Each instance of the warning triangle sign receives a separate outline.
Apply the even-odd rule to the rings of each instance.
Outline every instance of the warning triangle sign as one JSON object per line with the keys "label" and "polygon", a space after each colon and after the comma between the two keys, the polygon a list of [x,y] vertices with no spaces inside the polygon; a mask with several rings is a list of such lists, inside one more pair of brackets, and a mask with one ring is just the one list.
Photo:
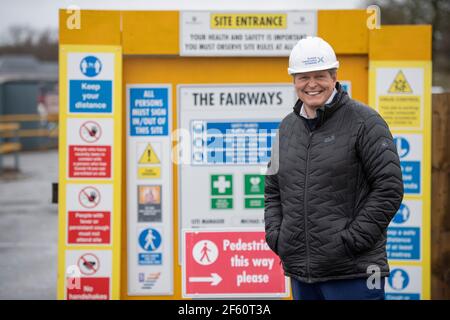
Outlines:
{"label": "warning triangle sign", "polygon": [[390,93],[411,93],[413,92],[405,76],[401,70],[397,73],[397,74],[388,91]]}
{"label": "warning triangle sign", "polygon": [[139,161],[139,164],[158,164],[161,162],[160,161],[157,155],[152,147],[150,143],[149,143],[142,154]]}

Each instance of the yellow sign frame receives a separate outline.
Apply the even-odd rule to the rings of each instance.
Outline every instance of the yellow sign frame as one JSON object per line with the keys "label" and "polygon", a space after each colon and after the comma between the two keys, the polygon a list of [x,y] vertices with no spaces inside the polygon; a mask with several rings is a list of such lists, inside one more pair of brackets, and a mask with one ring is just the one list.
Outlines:
{"label": "yellow sign frame", "polygon": [[[122,182],[122,50],[121,46],[101,45],[60,45],[59,56],[59,103],[60,107],[59,114],[59,182],[58,235],[58,260],[57,299],[65,299],[66,277],[66,252],[72,250],[112,250],[112,271],[110,285],[111,299],[120,299],[121,233],[121,223],[122,201],[121,197],[113,197],[113,202],[111,216],[111,242],[110,246],[80,245],[74,245],[68,246],[66,242],[67,236],[67,217],[66,188],[67,184],[113,184],[113,194],[121,194]],[[112,168],[112,179],[108,180],[93,179],[71,180],[67,179],[67,120],[71,118],[88,119],[93,117],[98,118],[113,118],[114,126],[113,152],[111,156]],[[68,54],[75,52],[98,53],[114,53],[114,85],[112,93],[113,110],[111,114],[68,114],[68,101],[69,97],[67,60]]]}
{"label": "yellow sign frame", "polygon": [[418,195],[404,194],[404,200],[422,200],[422,217],[421,232],[420,236],[421,240],[421,262],[409,261],[389,261],[390,267],[411,266],[420,266],[422,269],[422,286],[421,299],[427,300],[431,299],[431,198],[431,156],[432,152],[431,147],[432,118],[431,97],[432,71],[432,66],[431,61],[419,61],[415,60],[397,61],[391,60],[389,61],[370,61],[369,74],[369,105],[373,107],[377,106],[376,84],[377,86],[376,71],[380,68],[423,68],[423,127],[419,130],[402,130],[392,129],[392,134],[421,134],[423,137],[423,149],[421,173],[422,181],[422,195]]}

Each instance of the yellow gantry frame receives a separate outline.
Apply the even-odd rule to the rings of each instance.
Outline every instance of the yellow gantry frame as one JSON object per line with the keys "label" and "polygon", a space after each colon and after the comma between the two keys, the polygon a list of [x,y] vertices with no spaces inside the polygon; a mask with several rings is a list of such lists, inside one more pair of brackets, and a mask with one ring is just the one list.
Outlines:
{"label": "yellow gantry frame", "polygon": [[[62,9],[59,13],[60,46],[72,45],[113,46],[121,46],[123,56],[121,102],[125,106],[126,84],[149,83],[172,83],[172,128],[177,128],[177,107],[176,88],[177,84],[240,83],[291,83],[291,79],[287,74],[288,57],[179,57],[179,25],[180,11],[110,11],[82,10],[80,16],[81,20],[80,29],[68,29],[67,20],[72,13]],[[325,39],[334,47],[341,65],[338,75],[338,79],[351,81],[352,97],[365,103],[369,103],[369,95],[373,94],[373,88],[369,88],[369,66],[380,61],[390,61],[397,66],[404,66],[395,62],[416,61],[428,64],[425,79],[426,88],[431,89],[431,26],[425,25],[381,26],[381,29],[368,30],[366,23],[368,16],[365,10],[318,10],[317,15],[317,34]],[[178,259],[178,202],[177,167],[173,165],[173,170],[174,272],[174,296],[129,297],[127,293],[127,245],[126,210],[126,159],[123,151],[120,172],[123,187],[114,196],[121,195],[121,212],[114,212],[121,215],[121,226],[114,225],[120,243],[115,243],[113,249],[115,257],[113,269],[121,271],[113,274],[113,290],[112,297],[116,299],[181,299],[181,270]],[[430,233],[431,119],[430,91],[425,93],[424,125],[423,192],[423,234],[422,263],[401,263],[405,265],[417,265],[423,268],[422,299],[430,299]],[[58,255],[60,266],[58,270],[58,298],[63,299],[64,277],[64,258],[66,248],[61,242],[65,234],[65,195],[60,193],[60,242]],[[61,153],[65,153],[65,131],[64,124],[60,130],[60,141]],[[121,130],[121,137],[118,148],[125,150],[126,134],[125,130]],[[125,110],[122,108],[122,127],[126,129],[125,118]],[[61,101],[61,112],[65,112],[66,101]],[[64,156],[60,155],[60,166],[66,163]]]}

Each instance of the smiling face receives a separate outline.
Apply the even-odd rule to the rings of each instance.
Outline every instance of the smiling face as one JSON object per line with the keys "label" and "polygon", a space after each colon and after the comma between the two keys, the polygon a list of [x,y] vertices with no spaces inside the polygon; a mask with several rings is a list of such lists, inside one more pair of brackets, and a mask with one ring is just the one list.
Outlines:
{"label": "smiling face", "polygon": [[304,104],[311,108],[318,108],[324,105],[325,103],[331,95],[336,84],[336,74],[334,71],[332,76],[328,70],[321,71],[316,71],[294,74],[294,85],[298,98],[303,101]]}

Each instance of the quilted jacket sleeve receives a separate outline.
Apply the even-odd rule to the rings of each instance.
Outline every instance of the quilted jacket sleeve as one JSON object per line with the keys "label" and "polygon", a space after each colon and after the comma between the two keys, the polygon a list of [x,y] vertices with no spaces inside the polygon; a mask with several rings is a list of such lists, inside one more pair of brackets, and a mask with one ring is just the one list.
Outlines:
{"label": "quilted jacket sleeve", "polygon": [[343,231],[341,235],[345,243],[352,252],[356,254],[372,248],[382,237],[390,222],[397,211],[403,198],[403,183],[399,157],[394,144],[392,136],[386,123],[377,113],[367,118],[363,125],[362,129],[358,138],[357,147],[359,155],[370,189],[364,204],[357,213],[351,224]]}
{"label": "quilted jacket sleeve", "polygon": [[280,192],[278,181],[279,155],[279,135],[277,134],[272,146],[271,159],[269,162],[265,178],[265,203],[264,216],[266,237],[266,241],[270,248],[277,254],[277,242],[282,220],[282,214]]}

